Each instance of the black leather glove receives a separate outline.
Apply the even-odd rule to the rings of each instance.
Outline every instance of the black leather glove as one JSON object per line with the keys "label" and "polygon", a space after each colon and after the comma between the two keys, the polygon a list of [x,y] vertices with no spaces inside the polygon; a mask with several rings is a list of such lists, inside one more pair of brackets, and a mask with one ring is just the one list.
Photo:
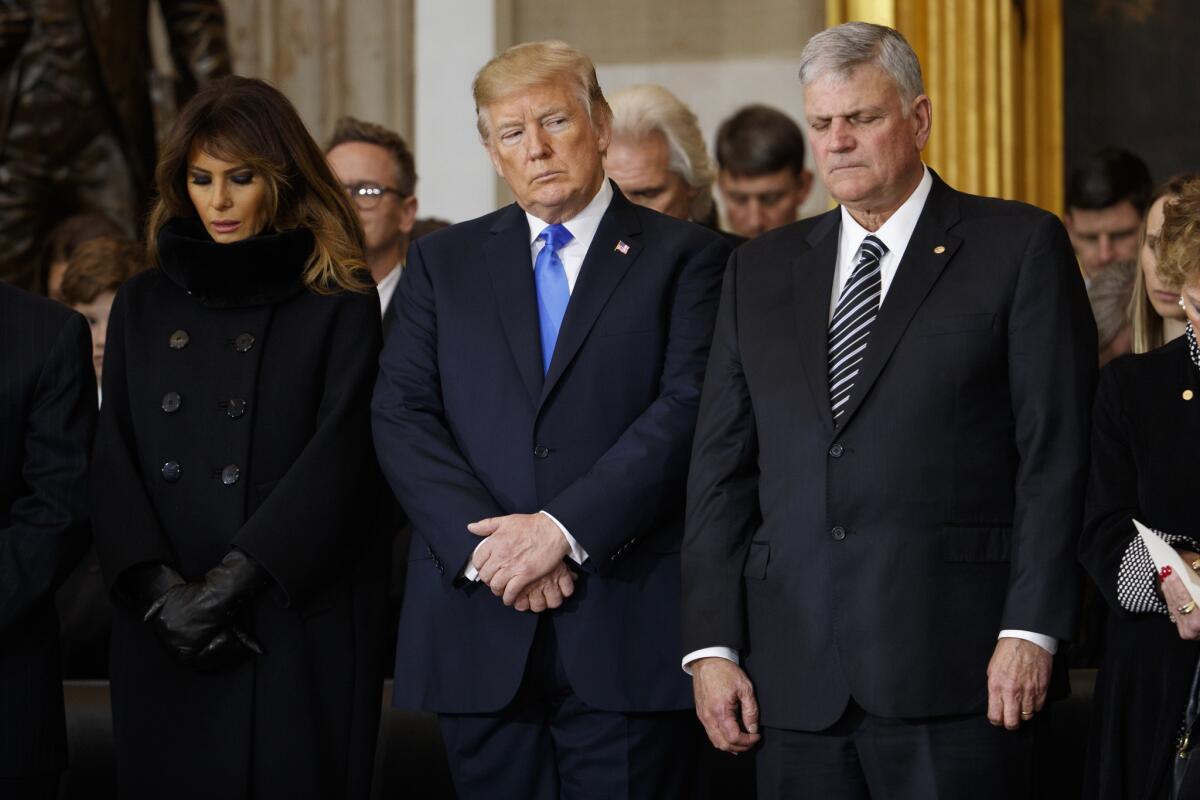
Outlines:
{"label": "black leather glove", "polygon": [[265,582],[265,572],[243,552],[233,549],[199,581],[174,583],[159,573],[155,586],[167,585],[166,590],[150,604],[144,616],[145,621],[152,626],[161,641],[182,660],[195,661],[198,667],[209,661],[219,665],[228,655],[237,654],[240,658],[247,649],[258,654],[262,653],[261,647],[233,624],[236,612]]}

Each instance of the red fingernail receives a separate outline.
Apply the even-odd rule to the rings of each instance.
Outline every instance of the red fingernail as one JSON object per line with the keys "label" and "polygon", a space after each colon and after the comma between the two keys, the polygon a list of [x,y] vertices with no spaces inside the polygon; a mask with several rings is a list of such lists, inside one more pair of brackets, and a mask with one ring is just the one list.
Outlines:
{"label": "red fingernail", "polygon": [[1160,580],[1164,580],[1173,573],[1172,567],[1169,565],[1167,565],[1162,567],[1160,575]]}

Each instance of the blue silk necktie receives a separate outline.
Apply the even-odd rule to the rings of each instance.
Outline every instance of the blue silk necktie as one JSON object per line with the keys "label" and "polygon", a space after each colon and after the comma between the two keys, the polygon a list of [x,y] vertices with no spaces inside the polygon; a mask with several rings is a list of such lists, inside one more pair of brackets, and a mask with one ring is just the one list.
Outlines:
{"label": "blue silk necktie", "polygon": [[555,224],[546,227],[537,237],[545,243],[535,259],[534,276],[538,301],[538,308],[542,350],[542,358],[544,375],[548,371],[561,325],[570,297],[570,292],[565,268],[557,252],[574,237],[562,224]]}

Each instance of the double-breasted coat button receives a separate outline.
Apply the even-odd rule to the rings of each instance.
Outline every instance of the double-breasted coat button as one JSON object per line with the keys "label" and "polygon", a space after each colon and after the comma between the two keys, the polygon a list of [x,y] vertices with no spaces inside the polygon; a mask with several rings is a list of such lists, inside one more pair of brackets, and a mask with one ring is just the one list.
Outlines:
{"label": "double-breasted coat button", "polygon": [[171,349],[180,350],[186,347],[190,341],[190,335],[184,330],[180,329],[172,333],[169,339],[169,346]]}
{"label": "double-breasted coat button", "polygon": [[236,351],[240,353],[245,353],[252,349],[255,343],[255,337],[249,333],[241,333],[235,338],[234,345]]}
{"label": "double-breasted coat button", "polygon": [[162,477],[168,482],[174,483],[180,479],[182,471],[181,465],[175,461],[169,461],[164,463],[161,469]]}
{"label": "double-breasted coat button", "polygon": [[835,458],[839,458],[843,455],[844,451],[843,445],[836,443],[832,445],[829,451],[830,456]]}
{"label": "double-breasted coat button", "polygon": [[549,450],[546,446],[538,446],[534,447],[533,454],[536,458],[543,459],[547,458],[549,454]]}
{"label": "double-breasted coat button", "polygon": [[841,526],[836,526],[832,528],[831,533],[832,538],[837,541],[841,541],[845,539],[847,534],[846,529]]}
{"label": "double-breasted coat button", "polygon": [[247,402],[244,398],[232,398],[227,402],[226,411],[227,416],[233,419],[237,419],[243,416],[246,410]]}
{"label": "double-breasted coat button", "polygon": [[162,399],[161,403],[161,407],[163,411],[169,414],[174,413],[179,410],[182,404],[182,398],[180,394],[172,391],[165,394]]}
{"label": "double-breasted coat button", "polygon": [[223,468],[221,472],[221,479],[223,484],[227,486],[231,486],[237,483],[240,477],[240,470],[237,465],[231,464]]}

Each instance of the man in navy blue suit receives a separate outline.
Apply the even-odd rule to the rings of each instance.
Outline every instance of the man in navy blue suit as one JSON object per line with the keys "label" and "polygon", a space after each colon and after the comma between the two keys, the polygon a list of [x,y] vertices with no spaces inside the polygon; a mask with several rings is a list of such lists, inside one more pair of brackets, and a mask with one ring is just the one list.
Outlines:
{"label": "man in navy blue suit", "polygon": [[695,743],[690,684],[680,670],[679,561],[686,469],[728,244],[712,231],[631,204],[605,177],[601,161],[609,140],[611,114],[587,57],[559,41],[511,47],[480,70],[473,86],[481,139],[517,203],[421,239],[411,246],[373,402],[377,450],[388,479],[414,525],[414,540],[400,625],[394,702],[438,713],[460,797],[687,797],[688,756]]}

